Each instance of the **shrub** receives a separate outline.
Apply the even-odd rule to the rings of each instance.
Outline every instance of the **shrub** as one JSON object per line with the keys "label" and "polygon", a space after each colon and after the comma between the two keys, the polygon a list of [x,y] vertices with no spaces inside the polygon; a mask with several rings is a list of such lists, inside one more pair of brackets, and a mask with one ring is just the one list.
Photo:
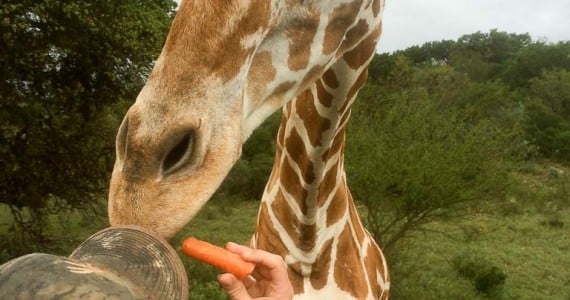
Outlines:
{"label": "shrub", "polygon": [[365,220],[368,228],[389,255],[398,240],[404,237],[412,230],[421,229],[423,225],[435,220],[468,213],[468,207],[503,198],[509,184],[508,168],[510,160],[515,158],[524,146],[518,131],[502,129],[490,121],[484,120],[474,123],[465,118],[464,112],[454,108],[444,109],[431,100],[424,89],[410,89],[400,94],[392,94],[386,105],[380,107],[369,104],[360,112],[357,105],[347,136],[347,170],[349,183],[355,196],[366,208]]}
{"label": "shrub", "polygon": [[472,280],[475,288],[481,293],[485,295],[494,295],[498,294],[499,288],[504,285],[507,277],[505,272],[485,259],[467,254],[462,254],[455,257],[452,261],[452,265],[459,274],[467,279]]}

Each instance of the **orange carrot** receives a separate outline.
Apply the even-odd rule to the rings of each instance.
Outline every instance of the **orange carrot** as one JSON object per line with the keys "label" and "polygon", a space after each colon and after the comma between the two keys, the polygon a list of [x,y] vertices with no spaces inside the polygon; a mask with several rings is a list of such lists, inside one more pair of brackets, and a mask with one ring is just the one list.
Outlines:
{"label": "orange carrot", "polygon": [[242,279],[251,274],[255,266],[255,264],[245,261],[237,254],[233,253],[228,250],[198,239],[190,237],[184,240],[182,246],[182,250],[185,255],[189,256],[211,265],[226,272],[232,273],[237,277]]}

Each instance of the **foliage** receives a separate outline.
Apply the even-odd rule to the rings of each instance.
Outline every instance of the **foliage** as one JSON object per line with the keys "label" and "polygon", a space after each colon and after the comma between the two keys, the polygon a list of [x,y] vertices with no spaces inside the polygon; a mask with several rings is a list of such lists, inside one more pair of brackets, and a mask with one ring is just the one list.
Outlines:
{"label": "foliage", "polygon": [[[421,46],[416,46],[390,54],[377,55],[370,64],[371,84],[382,86],[383,93],[381,97],[398,88],[407,88],[414,76],[430,93],[437,89],[438,95],[433,95],[446,105],[456,104],[467,111],[476,120],[492,118],[503,126],[525,120],[528,140],[538,147],[541,154],[545,157],[568,161],[568,99],[568,73],[570,69],[570,42],[561,42],[553,44],[532,40],[528,34],[515,34],[492,30],[488,33],[479,32],[462,36],[456,41],[429,42]],[[401,75],[407,72],[404,80]]]}
{"label": "foliage", "polygon": [[217,193],[220,194],[230,195],[244,199],[258,201],[261,199],[267,179],[272,169],[275,149],[275,138],[281,115],[280,111],[270,116],[259,128],[254,131],[252,135],[243,146],[242,155],[230,172]]}
{"label": "foliage", "polygon": [[391,252],[397,242],[411,231],[434,220],[465,213],[465,208],[485,201],[500,199],[507,189],[509,180],[507,174],[510,159],[514,159],[524,146],[515,132],[508,132],[489,121],[470,123],[464,113],[452,108],[443,109],[430,99],[425,89],[415,88],[392,96],[389,103],[357,106],[354,110],[363,109],[367,114],[355,114],[347,137],[347,171],[353,193],[366,207],[368,228],[387,252]]}
{"label": "foliage", "polygon": [[[393,269],[393,281],[401,283],[418,276],[416,266],[405,261],[421,254],[409,254],[405,248],[418,231],[426,234],[434,230],[432,225],[454,216],[470,216],[492,207],[507,215],[540,211],[545,217],[539,223],[554,229],[565,227],[564,218],[558,212],[567,208],[567,177],[563,172],[553,171],[557,179],[547,186],[537,186],[521,179],[522,166],[547,158],[563,164],[570,162],[568,155],[568,123],[570,52],[569,43],[548,44],[532,41],[528,34],[510,34],[494,30],[490,32],[466,35],[456,41],[445,41],[428,43],[391,54],[376,55],[370,66],[371,78],[355,104],[347,138],[347,172],[353,194],[363,204],[366,224],[387,253]],[[502,285],[506,276],[500,268],[472,266],[480,272],[469,278],[479,291],[501,299],[505,294],[494,288]],[[395,296],[407,294],[405,284],[395,284]],[[546,182],[543,177],[530,182]]]}
{"label": "foliage", "polygon": [[475,255],[463,253],[463,254],[458,255],[452,260],[452,264],[456,271],[462,276],[473,281],[475,288],[483,294],[490,295],[497,292],[500,287],[504,285],[507,275],[504,271],[487,260],[481,257]]}
{"label": "foliage", "polygon": [[21,211],[28,210],[31,216],[15,220],[32,225],[39,222],[38,215],[66,208],[99,206],[102,193],[106,188],[113,159],[114,134],[128,102],[132,101],[141,87],[155,57],[160,49],[171,19],[174,2],[164,0],[92,2],[88,1],[30,0],[19,1],[7,0],[0,5],[0,69],[0,166],[0,203],[8,205],[17,216],[25,216]]}
{"label": "foliage", "polygon": [[501,80],[513,88],[528,88],[531,79],[539,77],[543,71],[552,70],[570,70],[570,42],[561,42],[554,45],[550,45],[537,42],[519,50],[514,57],[505,62],[501,72],[498,76]]}
{"label": "foliage", "polygon": [[539,78],[533,78],[530,82],[530,98],[527,108],[527,130],[534,143],[538,146],[543,155],[550,157],[555,157],[570,161],[570,72],[565,70],[558,70],[554,71],[544,71]]}

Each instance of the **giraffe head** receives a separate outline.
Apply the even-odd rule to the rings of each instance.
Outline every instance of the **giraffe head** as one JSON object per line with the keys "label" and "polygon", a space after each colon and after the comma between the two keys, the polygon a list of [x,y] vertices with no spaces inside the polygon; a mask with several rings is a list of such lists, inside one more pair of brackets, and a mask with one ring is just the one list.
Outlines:
{"label": "giraffe head", "polygon": [[109,201],[109,217],[112,225],[133,224],[148,228],[166,237],[171,237],[189,221],[214,193],[240,155],[242,144],[250,134],[267,116],[307,88],[345,53],[359,44],[370,31],[379,26],[382,0],[369,0],[292,1],[288,0],[238,0],[216,1],[184,0],[173,22],[164,47],[145,85],[124,119],[117,136],[117,158],[111,179]]}
{"label": "giraffe head", "polygon": [[244,124],[244,85],[253,54],[267,30],[271,16],[268,1],[246,1],[242,0],[220,1],[203,1],[185,0],[175,18],[163,49],[145,85],[124,118],[116,139],[116,160],[111,179],[108,210],[111,225],[134,224],[146,227],[166,237],[171,237],[190,220],[213,194],[240,155],[242,144],[251,131]]}

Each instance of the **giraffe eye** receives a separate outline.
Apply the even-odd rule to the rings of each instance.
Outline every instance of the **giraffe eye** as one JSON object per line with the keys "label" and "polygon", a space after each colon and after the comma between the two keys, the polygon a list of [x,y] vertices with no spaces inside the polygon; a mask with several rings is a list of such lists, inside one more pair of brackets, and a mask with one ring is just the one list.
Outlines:
{"label": "giraffe eye", "polygon": [[192,155],[194,148],[195,135],[193,131],[191,131],[183,136],[168,153],[165,157],[162,163],[162,173],[165,174],[171,173],[179,169],[185,165],[190,159]]}

